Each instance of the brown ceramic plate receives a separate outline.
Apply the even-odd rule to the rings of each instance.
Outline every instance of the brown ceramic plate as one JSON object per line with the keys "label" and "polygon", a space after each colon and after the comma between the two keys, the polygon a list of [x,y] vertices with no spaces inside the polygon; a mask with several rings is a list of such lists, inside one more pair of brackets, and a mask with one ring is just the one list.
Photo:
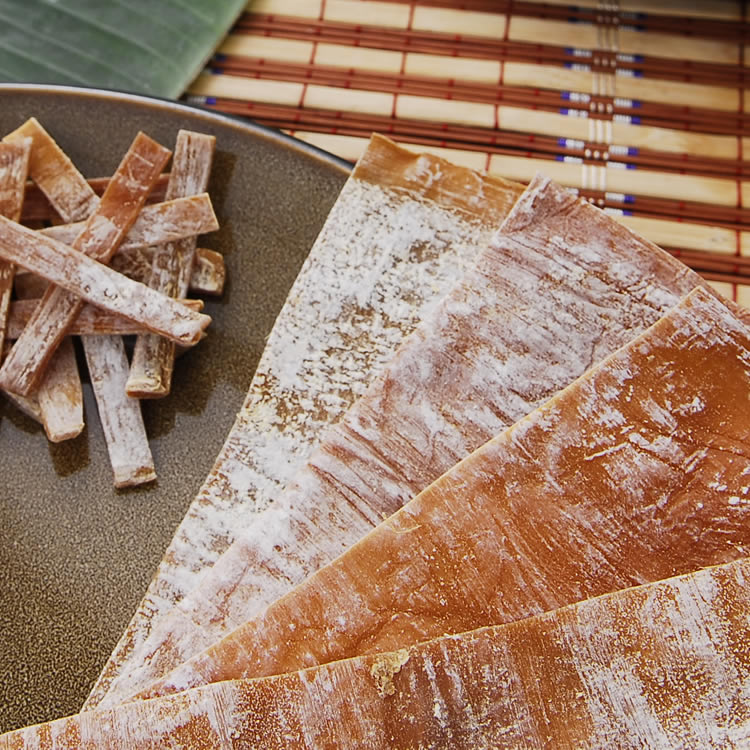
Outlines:
{"label": "brown ceramic plate", "polygon": [[0,731],[76,712],[135,609],[173,533],[218,454],[244,398],[268,333],[291,285],[349,171],[347,163],[276,132],[246,122],[171,102],[109,92],[61,87],[0,85],[0,135],[10,131],[33,114],[54,136],[86,176],[109,175],[139,129],[171,148],[179,127],[207,132],[217,136],[217,154],[210,190],[222,228],[200,242],[225,254],[229,280],[223,298],[206,304],[213,321],[208,338],[178,362],[172,396],[143,406],[159,478],[156,484],[138,490],[115,491],[91,396],[87,389],[88,427],[78,439],[57,445],[49,445],[40,427],[22,416],[0,397]]}

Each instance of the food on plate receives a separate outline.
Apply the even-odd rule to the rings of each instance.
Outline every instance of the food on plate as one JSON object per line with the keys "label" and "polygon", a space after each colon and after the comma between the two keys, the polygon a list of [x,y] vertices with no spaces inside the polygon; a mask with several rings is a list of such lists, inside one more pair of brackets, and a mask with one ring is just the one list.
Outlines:
{"label": "food on plate", "polygon": [[113,475],[115,487],[127,487],[153,481],[156,477],[156,471],[138,401],[130,398],[126,392],[126,386],[129,364],[122,336],[98,336],[84,335],[82,339],[90,380],[97,404],[100,425],[104,434]]}
{"label": "food on plate", "polygon": [[127,703],[110,709],[88,712],[11,732],[0,737],[0,750],[85,746],[145,750],[156,746],[261,748],[268,750],[320,747],[352,747],[385,750],[395,748],[450,748],[454,750],[513,750],[530,747],[579,748],[739,748],[750,731],[746,699],[750,684],[747,660],[750,561],[744,559],[601,596],[516,622],[442,637],[393,652],[362,656],[268,678],[221,682],[158,699]]}
{"label": "food on plate", "polygon": [[[85,304],[67,331],[69,335],[101,334],[136,335],[145,332],[145,328],[138,323],[90,304]],[[7,338],[12,341],[18,337],[30,318],[40,300],[37,298],[15,299],[10,305],[7,332]],[[201,311],[204,306],[204,301],[197,299],[179,299],[180,303],[195,311]]]}
{"label": "food on plate", "polygon": [[[56,212],[64,221],[73,222],[87,217],[99,201],[91,188],[66,155],[35,118],[30,118],[21,126],[4,137],[3,142],[11,144],[31,139],[31,151],[29,157],[29,175],[38,187],[56,207]],[[82,406],[77,397],[81,392],[81,384],[77,367],[72,367],[70,357],[61,353],[60,361],[53,366],[55,373],[53,392],[34,398],[49,438],[55,439],[66,436],[73,437],[82,429],[81,412]],[[46,391],[47,385],[41,377],[38,391]],[[28,392],[21,394],[15,390],[14,396],[31,397]],[[49,416],[49,423],[45,412],[48,407],[54,410]],[[62,394],[61,400],[56,403],[57,394]]]}
{"label": "food on plate", "polygon": [[[27,370],[19,353],[18,360],[12,359],[17,345],[27,337],[29,349],[38,337],[52,347],[61,339],[85,300],[104,309],[139,322],[147,329],[165,336],[181,345],[193,345],[199,341],[210,321],[207,315],[193,311],[180,302],[123,275],[69,246],[46,237],[0,217],[0,257],[20,263],[56,286],[46,293],[5,362],[8,369],[0,382],[6,389],[26,395],[33,389],[36,370]],[[42,353],[33,357],[33,367],[42,367],[47,362]],[[17,388],[13,376],[17,360],[22,382]]]}
{"label": "food on plate", "polygon": [[45,370],[43,387],[38,388],[35,393],[41,416],[41,421],[49,441],[55,443],[75,438],[82,432],[84,425],[83,388],[80,380],[73,340],[67,337],[62,339]]}
{"label": "food on plate", "polygon": [[[26,138],[15,144],[0,143],[0,215],[17,222],[21,213],[27,179],[31,139]],[[0,261],[0,362],[3,350],[15,271],[14,265],[6,261]]]}
{"label": "food on plate", "polygon": [[29,175],[37,187],[54,207],[55,212],[66,222],[74,222],[87,219],[97,206],[98,199],[93,189],[50,135],[35,118],[31,117],[17,129],[2,138],[4,143],[16,143],[30,137],[32,141],[29,166]]}
{"label": "food on plate", "polygon": [[[161,619],[136,654],[145,665],[112,682],[97,711],[0,738],[19,747],[39,737],[105,743],[211,742],[216,731],[239,741],[271,746],[341,738],[336,729],[392,745],[395,737],[453,747],[501,746],[500,742],[635,742],[676,736],[675,721],[684,718],[681,740],[720,735],[728,726],[712,692],[733,696],[742,689],[742,645],[728,635],[744,605],[740,582],[750,539],[744,532],[750,467],[743,405],[747,401],[750,353],[746,310],[724,303],[687,267],[541,177],[525,190],[493,239],[447,296],[424,311],[422,322],[354,403],[326,433],[273,505],[254,520],[179,607]],[[121,437],[134,431],[123,421],[110,424],[114,464],[134,476],[153,470]],[[222,640],[162,677],[205,639],[227,631],[250,609],[250,620]],[[695,691],[676,688],[649,712],[643,701],[698,670]],[[245,412],[273,425],[273,410],[249,397]],[[285,404],[284,420],[309,413],[316,401]],[[127,372],[119,358],[103,359],[91,372]],[[560,678],[563,689],[539,690],[540,673]],[[289,300],[302,320],[304,287],[295,286]],[[368,341],[346,328],[349,357]],[[178,696],[115,704],[134,695],[140,698],[178,691]],[[634,588],[628,586],[684,572],[685,577]],[[193,689],[194,685],[229,677],[240,679]],[[693,573],[695,566],[731,563]],[[330,302],[330,288],[317,289]]]}
{"label": "food on plate", "polygon": [[438,636],[518,620],[596,596],[750,555],[750,430],[745,409],[737,408],[750,391],[750,331],[712,292],[697,288],[659,321],[520,421],[464,459],[353,547],[253,619],[137,696],[145,699],[221,680],[269,676],[367,653],[394,651]]}
{"label": "food on plate", "polygon": [[214,466],[165,553],[154,580],[90,696],[87,706],[95,706],[115,676],[126,673],[149,657],[142,647],[153,623],[157,624],[253,518],[271,503],[311,453],[322,434],[366,390],[422,316],[436,304],[486,244],[523,189],[522,185],[458,166],[433,155],[412,153],[382,136],[373,136],[367,151],[345,183],[282,308],[253,377],[246,400]]}
{"label": "food on plate", "polygon": [[[226,269],[223,255],[207,248],[197,248],[189,283],[189,291],[195,294],[201,294],[215,296],[222,293],[226,278]],[[151,247],[140,248],[116,253],[109,266],[130,277],[144,283],[150,278],[153,258],[153,251]]]}
{"label": "food on plate", "polygon": [[330,426],[314,452],[268,509],[253,519],[195,587],[150,634],[143,647],[141,666],[111,683],[108,696],[100,705],[125,699],[236,628],[341,553],[469,453],[526,414],[654,322],[694,288],[706,283],[686,266],[566,190],[540,176],[519,198],[496,235],[443,301],[433,307],[366,392],[337,423]]}
{"label": "food on plate", "polygon": [[[28,182],[26,189],[20,222],[26,225],[31,225],[64,222],[42,190],[33,182]],[[165,171],[157,180],[147,200],[148,203],[159,202],[163,201],[169,173]],[[109,181],[109,177],[96,177],[85,179],[97,196],[101,196]],[[37,125],[42,129],[37,120]]]}
{"label": "food on plate", "polygon": [[[83,402],[83,392],[73,342],[67,338],[62,340],[46,369],[43,382],[33,395],[34,404],[38,411],[39,420],[45,431],[48,441],[55,443],[72,439],[81,433],[84,427]],[[41,297],[49,285],[42,279],[27,272],[16,273],[14,285],[16,300],[13,304],[14,308],[26,298]],[[23,329],[11,335],[9,318],[7,336],[11,340],[17,339]],[[36,286],[31,283],[19,283],[19,279],[25,279],[37,282]],[[26,322],[31,319],[34,312],[33,307]],[[40,300],[36,298],[34,309]]]}
{"label": "food on plate", "polygon": [[[154,398],[166,396],[170,392],[176,345],[164,338],[150,333],[143,333],[137,337],[125,389],[129,396],[137,398]],[[177,136],[171,170],[165,196],[167,200],[200,194],[207,189],[215,147],[215,137],[180,130]],[[173,298],[181,298],[187,295],[197,245],[195,232],[192,236],[169,243],[158,244],[153,251],[152,271],[149,285]]]}
{"label": "food on plate", "polygon": [[[17,224],[3,223],[0,254],[7,259],[19,260],[19,256],[25,257],[25,266],[58,285],[70,278],[73,290],[57,286],[48,289],[36,313],[0,368],[0,387],[26,396],[41,379],[44,368],[64,334],[66,328],[83,304],[76,292],[101,289],[107,298],[106,283],[94,276],[98,272],[94,263],[107,263],[133,223],[155,181],[170,157],[170,151],[140,132],[127,151],[101,199],[94,198],[95,207],[87,216],[83,228],[70,246],[43,238]],[[91,189],[81,177],[66,181],[66,198],[76,203],[84,201]],[[35,159],[32,159],[31,175],[36,181]],[[86,255],[90,262],[87,268],[79,255]],[[93,276],[92,281],[86,281],[89,274]]]}
{"label": "food on plate", "polygon": [[[5,152],[25,144],[28,149],[28,168],[34,205],[26,213],[19,202],[15,216],[0,219],[0,259],[23,268],[16,289],[17,300],[42,295],[19,332],[16,314],[13,346],[1,348],[0,387],[28,414],[41,420],[50,441],[60,441],[76,436],[83,428],[83,399],[75,352],[68,334],[71,327],[79,330],[117,487],[125,487],[153,480],[155,473],[138,400],[127,395],[125,387],[130,366],[121,333],[104,334],[105,326],[89,317],[87,333],[74,323],[87,302],[136,323],[137,336],[147,330],[191,346],[200,340],[211,318],[179,300],[188,292],[168,296],[106,265],[118,252],[153,259],[153,244],[188,242],[194,248],[196,235],[218,228],[206,189],[210,164],[201,166],[200,188],[165,195],[168,180],[162,171],[172,153],[142,133],[138,133],[113,176],[89,183],[38,121],[32,118],[4,138],[0,146]],[[223,265],[214,254],[202,265],[216,268],[213,280],[203,272],[205,286],[218,288]],[[178,140],[192,139],[213,144],[213,137],[181,131]],[[35,224],[44,219],[53,224],[35,230],[18,222],[25,218]],[[192,281],[192,257],[183,274]]]}
{"label": "food on plate", "polygon": [[[148,248],[161,243],[170,242],[210,232],[219,228],[208,194],[203,194],[184,197],[144,206],[117,248],[117,254]],[[83,221],[70,224],[60,224],[38,229],[39,233],[66,244],[72,244],[84,226]]]}

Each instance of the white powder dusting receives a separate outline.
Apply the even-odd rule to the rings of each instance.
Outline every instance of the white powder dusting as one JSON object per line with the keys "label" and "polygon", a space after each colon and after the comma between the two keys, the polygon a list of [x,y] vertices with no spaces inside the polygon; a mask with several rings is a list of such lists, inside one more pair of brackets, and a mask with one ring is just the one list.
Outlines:
{"label": "white powder dusting", "polygon": [[[567,213],[568,229],[591,234],[596,251],[585,255],[586,262],[600,265],[570,286],[563,284],[566,274],[548,273],[561,265],[559,249],[548,245],[549,225],[558,221],[554,214],[545,221],[525,222],[526,199],[522,198],[512,213],[525,228],[517,237],[518,221],[506,221],[510,235],[498,234],[447,304],[440,308],[432,290],[436,285],[446,290],[488,229],[422,203],[351,179],[343,193],[358,209],[357,239],[351,238],[351,223],[337,213],[346,204],[340,200],[291,294],[289,310],[274,330],[259,369],[266,400],[284,411],[283,431],[296,437],[300,445],[310,445],[326,423],[360,396],[422,313],[426,319],[413,347],[400,349],[399,361],[416,379],[391,379],[388,392],[392,423],[384,419],[383,443],[389,443],[389,455],[382,459],[354,436],[362,421],[343,422],[341,447],[362,459],[356,474],[348,464],[320,451],[283,502],[296,509],[295,524],[308,535],[303,544],[287,521],[293,516],[271,513],[263,519],[279,518],[279,523],[250,524],[241,543],[255,554],[224,555],[232,564],[217,564],[204,581],[199,601],[211,602],[210,588],[226,588],[225,576],[234,581],[248,575],[248,586],[238,586],[235,593],[257,596],[247,603],[234,594],[232,619],[278,594],[281,576],[288,586],[311,572],[301,557],[318,555],[324,563],[354,540],[364,517],[368,524],[399,506],[383,504],[387,496],[404,503],[418,488],[406,479],[413,463],[424,458],[413,446],[429,449],[430,469],[439,474],[491,435],[475,428],[476,399],[490,399],[497,429],[514,422],[659,317],[665,310],[654,308],[651,287],[671,287],[661,297],[670,303],[695,286],[697,277],[675,277],[676,261],[663,254],[654,261],[652,247],[627,234],[625,246],[599,241],[598,235],[613,231],[604,215],[584,205],[573,218]],[[280,475],[289,458],[266,451],[271,467],[255,466],[262,444],[273,443],[268,409],[261,410],[264,433],[254,429],[253,412],[243,411],[240,429],[231,434],[232,465],[246,465],[261,474]],[[211,509],[220,496],[247,504],[236,492],[234,474],[220,457],[217,471],[201,493],[205,519],[218,530],[214,541],[230,540],[238,529],[224,528]],[[306,491],[330,476],[337,480],[346,502],[328,517],[306,509],[324,507]],[[189,526],[184,526],[169,553],[176,565],[202,570],[201,552],[193,546]],[[241,570],[242,560],[274,559],[274,569],[282,564],[277,547],[291,551],[283,560],[290,566],[263,589],[260,573]],[[355,255],[358,269],[367,250],[374,254],[379,286],[365,270],[354,281],[345,264]],[[635,288],[620,267],[624,253],[654,269],[652,275],[641,273]],[[396,251],[380,244],[383,237],[410,247],[408,263],[382,264],[382,254]],[[207,642],[223,632],[221,617],[212,616],[195,625]],[[410,300],[413,319],[398,322],[389,316],[393,301]],[[450,330],[454,372],[472,373],[466,380],[451,375],[444,358],[442,340]],[[356,339],[340,319],[343,310],[363,327]],[[560,210],[567,210],[571,197],[549,188]],[[632,377],[625,359],[617,370],[621,386]],[[315,394],[308,387],[308,373],[314,382],[335,385]],[[255,492],[249,506],[261,510],[269,501]],[[665,452],[663,442],[642,438],[653,452]],[[245,493],[254,483],[245,469],[239,472]],[[480,410],[483,430],[489,429],[488,409]],[[296,358],[288,357],[288,341],[297,341]],[[431,269],[429,292],[422,287],[427,266]],[[361,279],[373,284],[363,297]],[[448,375],[433,386],[444,366]],[[474,442],[464,443],[463,428]],[[442,342],[432,351],[431,340]],[[653,461],[646,453],[639,461]]]}
{"label": "white powder dusting", "polygon": [[362,394],[421,316],[430,311],[496,229],[433,202],[351,178],[345,185],[297,279],[272,332],[241,411],[212,472],[178,530],[140,608],[104,673],[105,679],[92,695],[97,703],[110,681],[105,672],[126,672],[126,663],[139,664],[136,646],[140,649],[154,623],[197,585],[203,574],[256,513],[263,510],[304,462],[323,428],[338,418]]}

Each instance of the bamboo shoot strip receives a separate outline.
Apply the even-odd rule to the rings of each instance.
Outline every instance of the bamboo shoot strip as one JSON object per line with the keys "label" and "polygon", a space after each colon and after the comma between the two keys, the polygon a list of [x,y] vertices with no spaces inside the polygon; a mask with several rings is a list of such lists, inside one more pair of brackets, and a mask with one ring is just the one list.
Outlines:
{"label": "bamboo shoot strip", "polygon": [[750,428],[744,403],[750,390],[750,331],[713,293],[699,287],[656,323],[526,417],[471,454],[341,556],[263,612],[138,696],[145,699],[220,680],[275,675],[362,654],[395,650],[443,635],[514,621],[642,583],[745,557],[750,553],[750,500],[746,481],[750,468]]}
{"label": "bamboo shoot strip", "polygon": [[[60,278],[65,276],[76,277],[86,266],[94,275],[88,281],[89,290],[96,294],[95,277],[101,281],[103,271],[90,264],[84,265],[79,255],[89,256],[95,261],[108,262],[134,222],[150,190],[170,156],[170,152],[143,134],[139,132],[125,155],[93,213],[86,218],[84,228],[70,247],[47,239],[43,243],[38,235],[33,242],[20,227],[13,232],[6,223],[4,230],[5,240],[0,244],[17,243],[15,248],[0,248],[0,254],[7,251],[14,252],[24,248],[39,261],[47,254],[47,261],[42,261],[51,270],[55,266],[57,281],[37,270],[38,273],[54,283],[61,283]],[[16,342],[0,371],[0,386],[27,396],[41,379],[45,367],[82,303],[75,293],[67,289],[51,289],[46,292],[40,305],[28,328]],[[67,274],[59,261],[55,263],[53,255],[56,249],[78,268]],[[30,270],[35,270],[27,262],[19,263]],[[74,191],[68,185],[68,199]],[[94,193],[84,180],[85,188]],[[50,197],[53,206],[57,207],[55,200]]]}
{"label": "bamboo shoot strip", "polygon": [[67,222],[72,222],[87,219],[97,206],[99,198],[68,157],[36,119],[32,117],[20,127],[3,138],[4,142],[12,143],[27,137],[32,138],[32,145],[29,166],[29,176],[48,199],[62,219]]}
{"label": "bamboo shoot strip", "polygon": [[[0,256],[15,262],[23,262],[26,268],[71,293],[63,297],[50,297],[46,292],[19,341],[27,334],[35,319],[48,320],[58,303],[63,304],[67,319],[39,329],[44,335],[62,338],[84,300],[109,311],[140,323],[148,330],[161,334],[182,345],[192,345],[198,342],[210,321],[209,316],[191,310],[181,303],[129,278],[64,244],[42,237],[38,233],[0,217]],[[6,361],[7,366],[18,345],[18,341]]]}
{"label": "bamboo shoot strip", "polygon": [[82,340],[101,423],[114,476],[114,487],[122,488],[147,483],[157,479],[153,460],[140,411],[140,402],[127,396],[125,386],[129,369],[122,336],[83,336]]}
{"label": "bamboo shoot strip", "polygon": [[[189,282],[189,291],[197,294],[218,295],[222,293],[226,275],[226,270],[223,255],[215,251],[204,248],[197,248],[195,262]],[[110,267],[135,280],[145,283],[150,276],[152,257],[152,250],[149,246],[145,248],[118,251],[110,262]],[[37,284],[31,280],[39,278],[20,267],[15,276],[16,287],[27,284]],[[41,292],[34,296],[41,296],[48,283],[45,282]]]}
{"label": "bamboo shoot strip", "polygon": [[0,750],[31,750],[77,746],[106,747],[116,750],[150,750],[155,747],[226,747],[289,750],[296,748],[424,748],[460,750],[516,750],[520,748],[739,748],[750,731],[745,699],[750,688],[747,659],[750,562],[739,560],[594,598],[518,622],[446,636],[394,652],[362,656],[265,679],[222,682],[153,701],[127,703],[110,710],[88,712],[21,729],[0,736]]}
{"label": "bamboo shoot strip", "polygon": [[[82,340],[100,416],[115,480],[115,487],[125,487],[139,485],[152,481],[157,477],[142,419],[140,402],[128,392],[129,365],[121,336],[84,336]],[[167,188],[166,200],[191,196],[205,191],[209,179],[201,179],[193,191],[171,189],[172,184],[183,180],[183,175],[175,175],[175,167],[183,171],[186,166],[175,161]],[[198,139],[206,139],[211,145],[211,153],[215,140],[212,136],[194,136]],[[189,259],[191,267],[195,248],[195,236],[190,240],[192,252]],[[171,356],[170,365],[174,357],[174,343],[169,341]],[[203,166],[199,164],[197,168],[200,175]],[[187,241],[179,239],[176,244]],[[167,341],[156,336],[156,340]]]}
{"label": "bamboo shoot strip", "polygon": [[[34,182],[30,182],[27,186],[22,215],[20,220],[23,224],[39,221],[53,221],[61,219],[47,198]],[[162,173],[153,188],[147,199],[147,203],[159,202],[164,200],[164,194],[169,173]],[[98,178],[90,178],[86,180],[97,196],[101,196],[109,183],[110,177],[100,177]]]}
{"label": "bamboo shoot strip", "polygon": [[15,221],[19,220],[25,195],[25,186],[28,173],[31,142],[31,138],[25,138],[20,140],[18,144],[8,144],[0,142],[0,215]]}
{"label": "bamboo shoot strip", "polygon": [[[23,203],[28,170],[31,142],[31,138],[24,138],[16,145],[0,143],[0,215],[17,222],[20,217]],[[12,293],[15,268],[12,263],[0,261],[0,362],[2,362],[10,302]]]}
{"label": "bamboo shoot strip", "polygon": [[[37,189],[44,195],[56,215],[65,221],[74,222],[88,217],[100,201],[92,189],[67,156],[35,118],[31,118],[19,128],[6,136],[5,141],[11,143],[29,137],[32,142],[29,164],[29,175]],[[53,381],[55,391],[61,394],[61,400],[56,402],[53,393],[43,393],[47,388],[44,378],[40,378],[35,403],[49,437],[75,435],[82,427],[82,389],[75,359],[68,354],[61,362],[55,363],[53,354],[49,366],[56,372]],[[48,408],[52,411],[48,416],[44,411]]]}
{"label": "bamboo shoot strip", "polygon": [[53,443],[59,442],[77,437],[84,429],[83,402],[83,393],[72,339],[66,337],[61,341],[49,363],[45,372],[42,384],[36,392],[46,436]]}
{"label": "bamboo shoot strip", "polygon": [[[33,405],[33,413],[43,427],[50,442],[59,442],[77,437],[84,428],[83,401],[83,391],[72,341],[66,339],[62,341],[60,346],[48,364],[44,377],[33,395],[29,397],[23,397],[13,394],[17,398],[16,405],[29,414],[29,404]],[[14,284],[17,300],[11,304],[11,310],[19,307],[28,309],[27,320],[30,318],[40,299],[33,299],[42,295],[49,284],[45,281],[26,273],[17,276],[17,280],[25,276],[36,280],[36,285],[19,283]],[[8,338],[19,338],[24,326],[12,325],[9,317]],[[11,336],[11,327],[17,329]],[[25,403],[19,403],[18,399],[24,399]]]}
{"label": "bamboo shoot strip", "polygon": [[[54,443],[75,438],[81,433],[85,425],[83,411],[83,393],[77,361],[72,343],[69,339],[63,340],[48,364],[44,377],[33,395],[24,397],[13,394],[17,398],[16,405],[29,414],[29,404],[36,410],[32,414],[38,414],[38,420],[42,425],[49,441]],[[25,276],[36,279],[42,291],[35,290],[31,284],[15,284],[16,295],[19,299],[11,305],[15,308],[20,304],[29,308],[29,319],[39,299],[31,299],[35,296],[41,296],[48,285],[46,281],[26,273],[17,278]],[[22,328],[12,337],[19,338]],[[9,320],[9,339],[11,325]]]}
{"label": "bamboo shoot strip", "polygon": [[135,486],[153,481],[156,477],[155,466],[143,420],[140,402],[127,396],[124,389],[129,366],[122,337],[115,335],[101,336],[85,336],[81,337],[100,422],[104,436],[116,488]]}
{"label": "bamboo shoot strip", "polygon": [[324,438],[263,514],[255,516],[200,581],[152,631],[141,649],[142,667],[112,682],[103,706],[128,697],[179,662],[222,637],[342,552],[465,456],[530,411],[652,323],[691,290],[706,283],[678,261],[550,181],[538,177],[518,199],[498,233],[441,303],[434,307],[369,388],[325,434]]}
{"label": "bamboo shoot strip", "polygon": [[[126,335],[138,335],[146,330],[142,325],[89,304],[85,304],[67,331],[68,335],[105,335],[109,334]],[[8,320],[7,339],[11,341],[18,338],[40,300],[32,298],[16,300],[11,303]],[[198,299],[181,299],[180,303],[193,310],[200,312],[203,308],[203,301]]]}
{"label": "bamboo shoot strip", "polygon": [[[221,295],[225,283],[226,271],[224,259],[222,254],[206,248],[198,248],[196,252],[195,261],[189,281],[189,290],[196,294]],[[110,262],[111,267],[136,280],[146,283],[150,277],[151,271],[153,249],[150,247],[135,251],[118,252]]]}
{"label": "bamboo shoot strip", "polygon": [[[124,394],[115,392],[116,384],[121,384],[125,374],[116,372],[116,366],[128,368],[121,338],[100,336],[94,339],[84,338],[83,345],[86,353],[90,377],[107,446],[116,486],[130,486],[153,480],[155,474],[153,462],[138,402],[124,398]],[[116,204],[111,201],[119,195],[124,204],[133,199],[136,206],[140,209],[155,183],[160,179],[159,173],[169,152],[154,142],[139,134],[117,171],[107,184],[98,209],[101,216],[106,218],[105,208],[110,207],[112,213],[117,211]],[[67,388],[63,377],[59,384],[49,382],[55,372],[62,369],[55,352],[38,387],[39,402],[44,412],[48,399],[56,394],[50,390],[60,392],[59,404],[64,404],[72,388]],[[69,340],[64,339],[60,344],[70,350],[70,355],[66,360],[68,367],[76,367]],[[140,174],[132,168],[142,156],[146,167]],[[121,233],[109,255],[122,243]],[[86,233],[87,223],[76,234]],[[128,430],[117,435],[117,426]],[[167,207],[167,214],[174,213],[173,207]],[[216,222],[209,204],[210,218]],[[73,246],[79,241],[77,236],[72,239]],[[106,254],[102,252],[102,260],[107,260]],[[164,210],[154,212],[158,217]],[[135,216],[136,220],[140,213],[139,209]],[[119,180],[124,183],[118,188]],[[136,160],[134,165],[127,163]]]}
{"label": "bamboo shoot strip", "polygon": [[192,271],[188,284],[189,291],[213,295],[220,295],[223,290],[226,278],[226,270],[223,257],[220,253],[204,248],[197,248]]}
{"label": "bamboo shoot strip", "polygon": [[[117,250],[117,254],[154,245],[159,243],[172,241],[217,230],[219,226],[208,195],[204,193],[186,198],[181,198],[144,206],[138,215],[133,225],[123,239]],[[84,222],[51,226],[38,230],[42,234],[63,243],[72,245],[85,224]]]}
{"label": "bamboo shoot strip", "polygon": [[[134,350],[126,389],[129,396],[139,398],[151,398],[162,397],[170,393],[175,354],[175,344],[152,333],[138,335]],[[215,147],[215,137],[180,129],[176,140],[170,176],[166,192],[167,200],[190,196],[206,191],[208,185]],[[154,248],[154,252],[150,286],[174,298],[184,298],[187,294],[197,246],[197,237],[193,235],[177,241],[161,244]]]}

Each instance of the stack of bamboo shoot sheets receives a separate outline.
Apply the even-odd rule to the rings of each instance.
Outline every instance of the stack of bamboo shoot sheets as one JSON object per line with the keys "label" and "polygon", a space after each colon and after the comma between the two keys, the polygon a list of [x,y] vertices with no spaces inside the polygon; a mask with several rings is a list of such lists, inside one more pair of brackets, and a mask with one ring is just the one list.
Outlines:
{"label": "stack of bamboo shoot sheets", "polygon": [[250,116],[354,161],[364,152],[371,131],[386,133],[398,142],[446,156],[452,161],[526,183],[539,170],[572,188],[712,280],[724,282],[727,293],[745,296],[749,267],[747,62],[750,33],[745,5],[733,0],[582,2],[576,4],[483,0],[455,3],[444,0],[254,0],[188,92],[193,101],[217,110]]}
{"label": "stack of bamboo shoot sheets", "polygon": [[[740,746],[748,737],[747,596],[744,584],[750,463],[746,410],[750,351],[746,313],[682,263],[542,176],[525,189],[374,139],[342,192],[280,316],[238,422],[194,506],[180,530],[148,596],[80,716],[5,736],[6,747],[27,747],[51,739],[139,747],[158,741],[273,747],[517,747]],[[226,550],[214,560],[196,544],[191,588],[173,589],[174,606],[156,596],[190,559],[190,533],[221,540]],[[277,469],[288,456],[295,465],[282,490]],[[233,537],[218,518],[245,517]],[[338,382],[321,377],[339,356]],[[253,452],[267,436],[278,444]],[[330,326],[339,333],[322,347]],[[380,255],[376,235],[390,251]]]}

